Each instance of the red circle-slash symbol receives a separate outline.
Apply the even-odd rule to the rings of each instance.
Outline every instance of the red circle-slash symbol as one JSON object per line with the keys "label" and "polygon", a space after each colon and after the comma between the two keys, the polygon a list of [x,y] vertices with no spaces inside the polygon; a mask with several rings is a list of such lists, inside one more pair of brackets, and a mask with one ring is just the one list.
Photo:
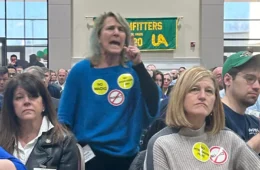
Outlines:
{"label": "red circle-slash symbol", "polygon": [[114,106],[118,106],[122,104],[124,102],[125,98],[124,93],[122,91],[118,90],[113,90],[109,92],[108,96],[108,100],[110,104]]}
{"label": "red circle-slash symbol", "polygon": [[224,164],[227,160],[228,159],[228,155],[226,151],[223,147],[216,146],[212,146],[210,149],[210,160],[215,164]]}

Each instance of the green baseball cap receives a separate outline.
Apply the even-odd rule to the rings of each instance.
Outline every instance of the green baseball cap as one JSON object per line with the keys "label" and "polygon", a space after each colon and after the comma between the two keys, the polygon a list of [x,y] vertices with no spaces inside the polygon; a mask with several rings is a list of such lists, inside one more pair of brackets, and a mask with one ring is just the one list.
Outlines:
{"label": "green baseball cap", "polygon": [[233,69],[232,68],[241,66],[248,62],[249,60],[253,58],[252,54],[250,52],[246,51],[242,51],[237,53],[231,55],[231,56],[228,57],[223,66],[222,73],[223,78],[225,74],[231,70],[229,69]]}

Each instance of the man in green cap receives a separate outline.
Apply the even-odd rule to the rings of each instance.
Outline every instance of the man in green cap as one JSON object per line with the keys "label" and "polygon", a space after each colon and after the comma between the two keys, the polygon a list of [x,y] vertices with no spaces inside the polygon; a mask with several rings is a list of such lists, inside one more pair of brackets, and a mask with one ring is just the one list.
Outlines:
{"label": "man in green cap", "polygon": [[260,153],[260,144],[259,123],[259,119],[254,116],[245,114],[246,109],[250,106],[254,105],[258,98],[260,91],[260,55],[253,56],[248,52],[239,52],[232,55],[224,62],[222,73],[224,83],[225,95],[222,99],[226,120],[226,126],[232,130],[236,133],[254,150],[258,153]]}

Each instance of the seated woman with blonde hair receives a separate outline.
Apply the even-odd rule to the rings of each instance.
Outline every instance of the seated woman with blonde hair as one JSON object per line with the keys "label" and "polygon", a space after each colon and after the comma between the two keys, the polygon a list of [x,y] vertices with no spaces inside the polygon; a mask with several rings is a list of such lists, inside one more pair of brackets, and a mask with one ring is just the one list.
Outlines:
{"label": "seated woman with blonde hair", "polygon": [[224,129],[225,118],[221,101],[220,99],[218,85],[214,77],[210,71],[200,67],[194,67],[184,72],[179,78],[171,95],[166,116],[166,123],[168,126],[153,136],[149,142],[144,165],[144,169],[149,170],[162,170],[185,169],[198,169],[202,170],[215,169],[227,170],[234,169],[245,170],[260,169],[260,161],[257,154],[247,146],[247,144],[234,133],[228,129]]}
{"label": "seated woman with blonde hair", "polygon": [[44,169],[67,170],[78,170],[78,152],[76,142],[72,134],[67,131],[63,126],[58,123],[56,113],[49,94],[42,81],[30,73],[22,73],[9,81],[6,87],[4,95],[4,100],[2,109],[2,113],[0,139],[0,144],[5,150],[21,160],[22,163],[26,165],[27,170]]}

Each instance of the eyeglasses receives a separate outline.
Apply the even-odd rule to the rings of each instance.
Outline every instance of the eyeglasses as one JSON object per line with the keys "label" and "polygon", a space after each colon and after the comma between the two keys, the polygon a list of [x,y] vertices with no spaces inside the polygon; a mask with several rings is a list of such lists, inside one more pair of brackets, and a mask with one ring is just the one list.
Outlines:
{"label": "eyeglasses", "polygon": [[[252,85],[253,84],[258,80],[259,85],[260,83],[260,79],[258,79],[256,75],[251,74],[247,74],[241,73],[236,75],[240,75],[242,77],[246,80],[248,85]],[[244,74],[242,75],[239,74]]]}
{"label": "eyeglasses", "polygon": [[167,81],[165,80],[170,81],[170,79],[164,78],[164,81]]}
{"label": "eyeglasses", "polygon": [[162,82],[162,79],[157,79],[154,81]]}

